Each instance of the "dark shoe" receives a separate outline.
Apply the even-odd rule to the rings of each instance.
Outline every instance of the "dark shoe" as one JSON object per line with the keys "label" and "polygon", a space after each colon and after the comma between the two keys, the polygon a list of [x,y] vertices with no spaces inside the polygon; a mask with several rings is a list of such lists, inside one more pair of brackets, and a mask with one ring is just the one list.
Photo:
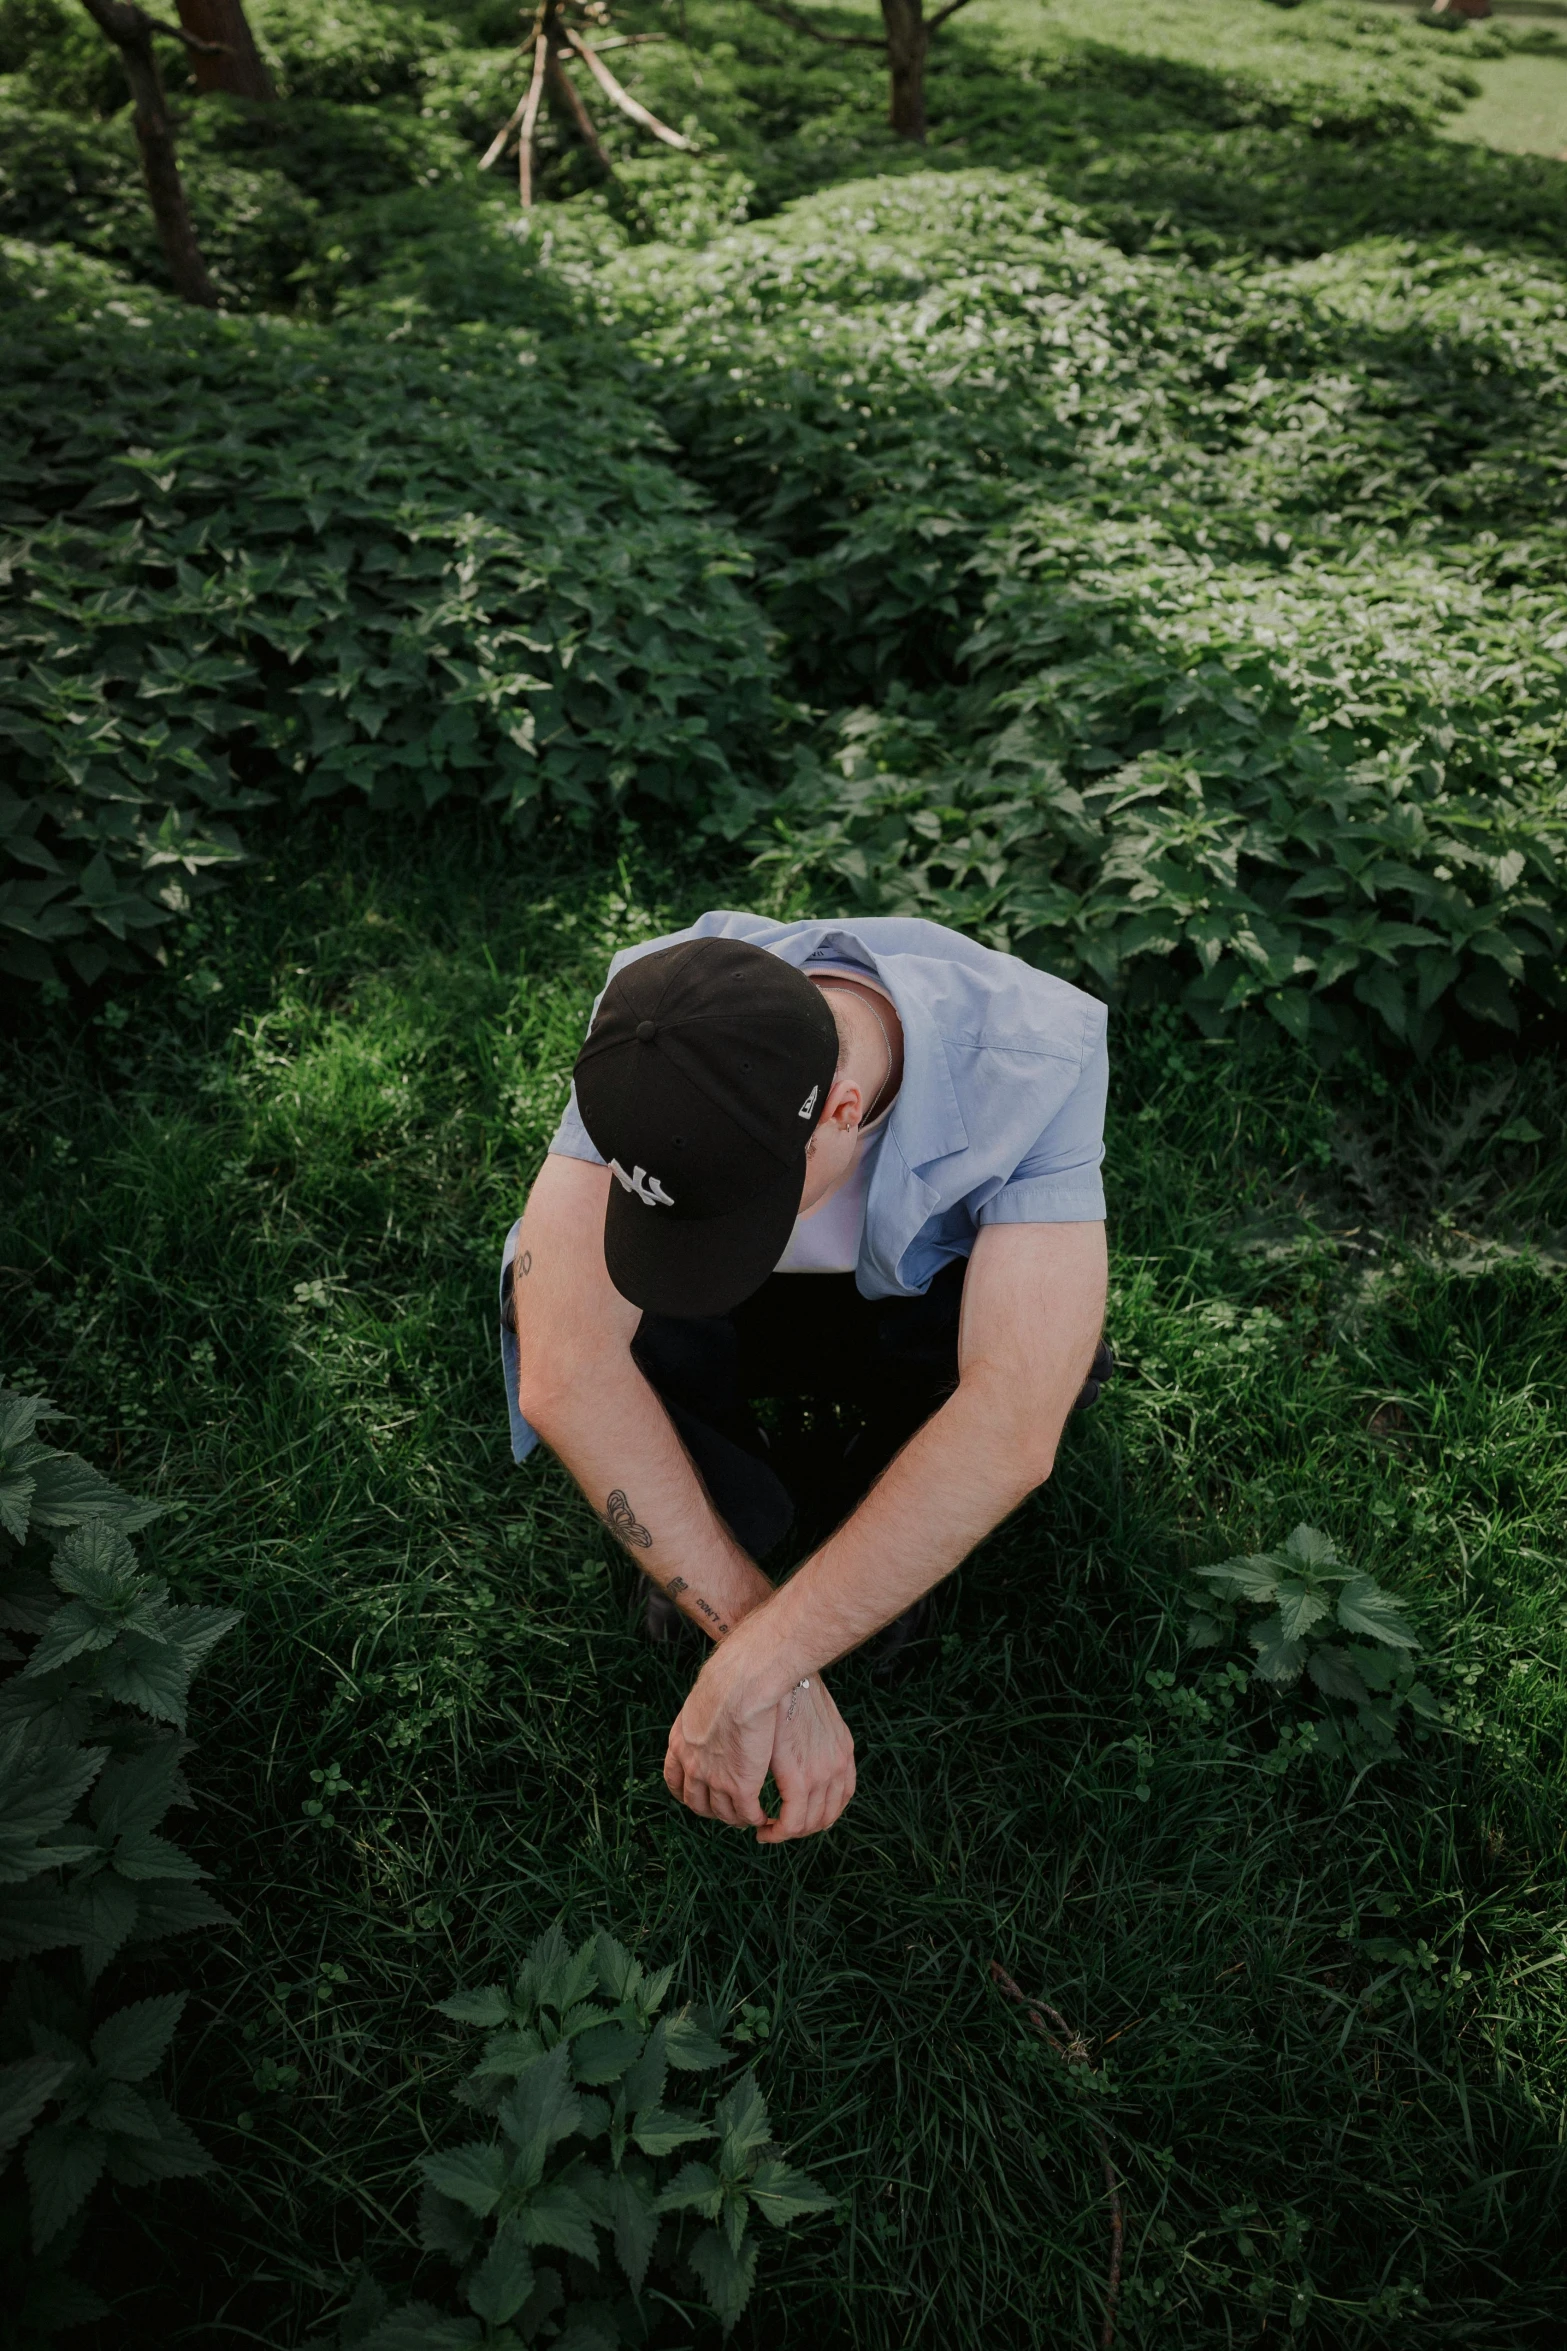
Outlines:
{"label": "dark shoe", "polygon": [[1116,1360],[1108,1343],[1102,1339],[1097,1348],[1087,1379],[1072,1408],[1073,1412],[1090,1409],[1098,1400],[1104,1385],[1113,1377],[1117,1367]]}
{"label": "dark shoe", "polygon": [[918,1661],[918,1648],[929,1629],[932,1612],[931,1596],[925,1593],[865,1646],[872,1679],[888,1688],[898,1686],[914,1669]]}

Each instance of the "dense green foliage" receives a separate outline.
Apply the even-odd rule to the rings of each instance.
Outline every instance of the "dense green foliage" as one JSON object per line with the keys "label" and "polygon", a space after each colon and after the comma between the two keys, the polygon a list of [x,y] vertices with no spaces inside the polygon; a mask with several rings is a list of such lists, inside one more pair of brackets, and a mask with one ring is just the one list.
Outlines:
{"label": "dense green foliage", "polygon": [[1560,437],[1567,296],[1544,270],[1386,249],[1234,279],[1097,245],[1031,174],[861,183],[693,255],[630,254],[614,274],[671,380],[665,408],[685,451],[767,552],[761,585],[820,700],[867,699],[838,722],[840,757],[806,770],[766,818],[782,871],[870,905],[961,913],[965,926],[1109,988],[1175,961],[1187,1006],[1207,1025],[1256,999],[1301,1037],[1349,995],[1400,1037],[1429,1047],[1450,1005],[1516,1027],[1515,989],[1555,997],[1567,815],[1556,757],[1567,701],[1562,502],[1548,453]]}
{"label": "dense green foliage", "polygon": [[[84,1448],[172,1508],[145,1540],[183,1604],[244,1605],[197,1701],[215,1820],[196,1845],[245,1934],[203,1966],[179,2100],[225,2168],[200,2195],[138,2197],[86,2250],[113,2341],[362,2339],[414,2297],[455,2342],[483,2329],[470,2250],[421,2242],[417,2190],[473,2056],[428,2021],[446,1984],[504,1980],[550,1919],[600,1917],[635,1955],[684,1952],[674,2003],[710,2001],[835,2208],[760,2246],[739,2340],[863,2351],[1093,2339],[1108,2255],[1094,2122],[1108,2133],[1129,2219],[1120,2343],[1204,2351],[1290,2332],[1309,2351],[1555,2346],[1567,2313],[1561,2206],[1565,1118],[1561,1071],[1564,166],[1441,138],[1481,50],[1558,40],[1547,17],[1444,30],[1356,0],[977,1],[937,46],[926,151],[889,139],[880,60],[810,44],[739,0],[624,1],[627,81],[702,152],[669,156],[607,119],[612,182],[551,122],[532,233],[474,158],[518,96],[512,1],[250,0],[279,102],[195,101],[170,42],[187,181],[227,314],[196,319],[163,294],[114,60],[68,0],[0,0],[4,610],[0,913],[11,969],[70,982],[8,999],[4,1128],[7,1379],[69,1399]],[[554,1123],[589,1000],[614,949],[715,903],[920,908],[1072,972],[1116,1002],[1109,1157],[1118,1381],[1070,1431],[1054,1481],[943,1589],[924,1673],[890,1695],[854,1660],[831,1675],[860,1747],[861,1793],[832,1837],[771,1853],[674,1810],[658,1769],[683,1676],[634,1632],[633,1572],[554,1465],[508,1466],[494,1345],[494,1257]],[[989,1984],[992,1957],[1082,2034],[1092,2063],[1063,2067]],[[657,2351],[718,2338],[678,2269],[644,2294]],[[610,2238],[591,2220],[597,2272],[561,2278],[578,2307],[622,2297]]]}
{"label": "dense green foliage", "polygon": [[[490,2138],[471,2138],[423,2160],[420,2242],[455,2265],[469,2315],[455,2324],[426,2303],[386,2316],[380,2291],[357,2286],[339,2333],[346,2351],[443,2351],[478,2342],[512,2351],[546,2338],[565,2351],[609,2351],[648,2340],[652,2294],[694,2284],[727,2336],[748,2305],[757,2267],[753,2214],[779,2228],[829,2205],[815,2183],[782,2161],[754,2073],[747,2071],[704,2113],[664,2104],[671,2074],[709,2072],[727,2060],[712,2019],[688,2004],[671,2017],[659,2017],[676,1970],[649,1972],[602,1929],[573,1953],[556,1926],[537,1941],[509,1983],[457,1994],[439,2005],[443,2016],[489,2029],[481,2061],[458,2090],[459,2103],[494,2126]],[[621,2292],[601,2270],[600,2231],[625,2282]],[[682,2147],[715,2140],[711,2158],[674,2160]],[[602,2141],[603,2161],[582,2149]],[[685,2215],[708,2222],[694,2232]]]}
{"label": "dense green foliage", "polygon": [[768,676],[761,622],[733,584],[745,556],[656,455],[658,435],[596,339],[579,354],[519,333],[390,342],[380,334],[160,313],[154,326],[90,273],[41,268],[17,256],[9,334],[0,338],[6,407],[25,429],[6,442],[14,603],[0,625],[8,661],[0,720],[18,765],[0,819],[9,860],[41,870],[10,882],[0,913],[9,936],[0,969],[42,977],[57,946],[88,981],[190,903],[190,881],[239,853],[227,817],[271,788],[304,800],[349,788],[384,810],[475,794],[528,824],[546,794],[553,809],[609,809],[635,778],[644,799],[700,808],[729,778],[731,750],[766,719]]}
{"label": "dense green foliage", "polygon": [[1314,1752],[1366,1764],[1392,1753],[1405,1707],[1420,1722],[1443,1719],[1430,1691],[1415,1675],[1419,1644],[1403,1612],[1371,1575],[1343,1564],[1330,1540],[1318,1530],[1301,1525],[1276,1553],[1253,1554],[1195,1570],[1204,1589],[1188,1624],[1188,1640],[1196,1648],[1218,1648],[1236,1641],[1242,1609],[1250,1611],[1245,1639],[1254,1656],[1252,1672],[1259,1681],[1288,1685],[1305,1675],[1328,1707],[1323,1719],[1301,1727]]}
{"label": "dense green foliage", "polygon": [[[200,154],[219,172],[258,171],[288,197],[213,199],[233,280],[356,310],[330,328],[198,321],[17,253],[10,362],[11,730],[25,760],[5,816],[13,971],[126,964],[240,847],[229,822],[259,790],[292,802],[345,788],[420,806],[472,789],[521,815],[677,805],[763,853],[774,897],[932,910],[1134,1002],[1173,993],[1209,1032],[1252,1005],[1330,1051],[1367,1030],[1428,1053],[1443,1034],[1560,1005],[1563,678],[1561,474],[1564,295],[1554,264],[1386,242],[1311,261],[1215,271],[1211,241],[1128,235],[1079,150],[1069,202],[1051,169],[900,174],[801,200],[784,217],[715,235],[758,184],[725,160],[750,151],[715,93],[718,159],[632,164],[623,185],[558,213],[567,229],[520,242],[465,163],[508,89],[497,55],[455,47],[449,25],[267,13],[284,105],[201,110]],[[1055,34],[1010,91],[1071,97],[1081,147],[1097,105],[1130,113],[1136,151],[1180,138],[1407,131],[1455,96],[1451,44],[1327,0],[1232,61],[1219,92],[1194,85],[1193,12],[1176,9],[1153,59]],[[129,260],[126,187],[21,218]],[[641,51],[657,103],[691,58],[677,41]],[[740,528],[703,514],[692,478]],[[275,232],[292,266],[255,258]]]}
{"label": "dense green foliage", "polygon": [[0,2190],[0,2257],[5,2269],[8,2339],[25,2344],[105,2314],[100,2298],[64,2266],[82,2244],[88,2200],[104,2174],[125,2187],[208,2172],[211,2159],[164,2099],[144,2086],[159,2068],[188,1997],[184,1991],[122,2002],[105,1998],[102,1979],[117,1961],[146,1975],[145,1947],[205,1926],[233,1923],[199,1883],[207,1873],[162,1832],[170,1807],[190,1801],[181,1770],[190,1678],[210,1649],[239,1619],[229,1608],[170,1604],[167,1585],[138,1564],[129,1537],[161,1513],[132,1499],[77,1456],[48,1445],[38,1425],[56,1416],[44,1399],[0,1387],[0,1787],[0,1960],[7,1984],[0,2016],[0,2166],[21,2146],[26,2197],[15,2173]]}

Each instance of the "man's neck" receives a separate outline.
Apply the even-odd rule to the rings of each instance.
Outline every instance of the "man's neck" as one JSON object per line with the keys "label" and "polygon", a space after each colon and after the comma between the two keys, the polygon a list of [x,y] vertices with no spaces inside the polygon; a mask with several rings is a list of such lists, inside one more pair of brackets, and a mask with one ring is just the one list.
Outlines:
{"label": "man's neck", "polygon": [[850,1017],[850,1054],[846,1074],[860,1084],[866,1107],[862,1115],[862,1128],[890,1107],[901,1085],[903,1066],[903,1028],[890,997],[845,975],[810,975],[815,985],[853,1008]]}

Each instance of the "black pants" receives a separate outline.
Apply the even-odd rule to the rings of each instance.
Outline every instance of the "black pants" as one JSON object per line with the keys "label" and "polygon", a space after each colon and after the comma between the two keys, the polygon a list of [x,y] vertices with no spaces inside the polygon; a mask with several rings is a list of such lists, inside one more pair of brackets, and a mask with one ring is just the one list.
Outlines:
{"label": "black pants", "polygon": [[[951,1395],[958,1379],[958,1328],[966,1260],[949,1262],[921,1297],[869,1301],[859,1294],[852,1274],[775,1274],[731,1315],[702,1318],[644,1317],[631,1351],[636,1362],[667,1408],[718,1509],[742,1547],[756,1559],[784,1538],[802,1506],[825,1532],[852,1507],[911,1435]],[[760,1399],[842,1407],[807,1443],[798,1432],[769,1444],[753,1410]],[[1113,1364],[1102,1345],[1078,1406],[1093,1402]]]}
{"label": "black pants", "polygon": [[[785,1537],[802,1503],[815,1515],[841,1515],[956,1386],[958,1325],[966,1260],[945,1266],[923,1297],[868,1301],[859,1294],[852,1274],[776,1274],[729,1315],[694,1319],[645,1315],[632,1348],[634,1359],[667,1408],[715,1503],[743,1549],[758,1558]],[[763,1398],[801,1405],[843,1407],[807,1442],[798,1427],[770,1445],[753,1410]]]}

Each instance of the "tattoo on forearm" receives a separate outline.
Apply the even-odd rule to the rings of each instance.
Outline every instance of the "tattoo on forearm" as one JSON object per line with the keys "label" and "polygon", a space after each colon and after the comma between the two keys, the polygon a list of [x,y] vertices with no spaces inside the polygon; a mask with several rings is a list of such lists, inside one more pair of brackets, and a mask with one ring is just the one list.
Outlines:
{"label": "tattoo on forearm", "polygon": [[609,1494],[601,1520],[611,1534],[625,1546],[646,1550],[652,1546],[652,1533],[638,1521],[624,1491],[617,1488]]}
{"label": "tattoo on forearm", "polygon": [[[731,1628],[700,1595],[690,1593],[691,1603],[720,1633],[727,1634]],[[690,1592],[688,1580],[676,1575],[665,1588],[668,1597],[678,1600],[681,1594]]]}
{"label": "tattoo on forearm", "polygon": [[800,1700],[800,1688],[798,1684],[791,1692],[786,1711],[786,1722],[792,1723],[797,1713]]}
{"label": "tattoo on forearm", "polygon": [[516,1261],[522,1274],[526,1276],[531,1273],[532,1261],[531,1251],[524,1250]]}

